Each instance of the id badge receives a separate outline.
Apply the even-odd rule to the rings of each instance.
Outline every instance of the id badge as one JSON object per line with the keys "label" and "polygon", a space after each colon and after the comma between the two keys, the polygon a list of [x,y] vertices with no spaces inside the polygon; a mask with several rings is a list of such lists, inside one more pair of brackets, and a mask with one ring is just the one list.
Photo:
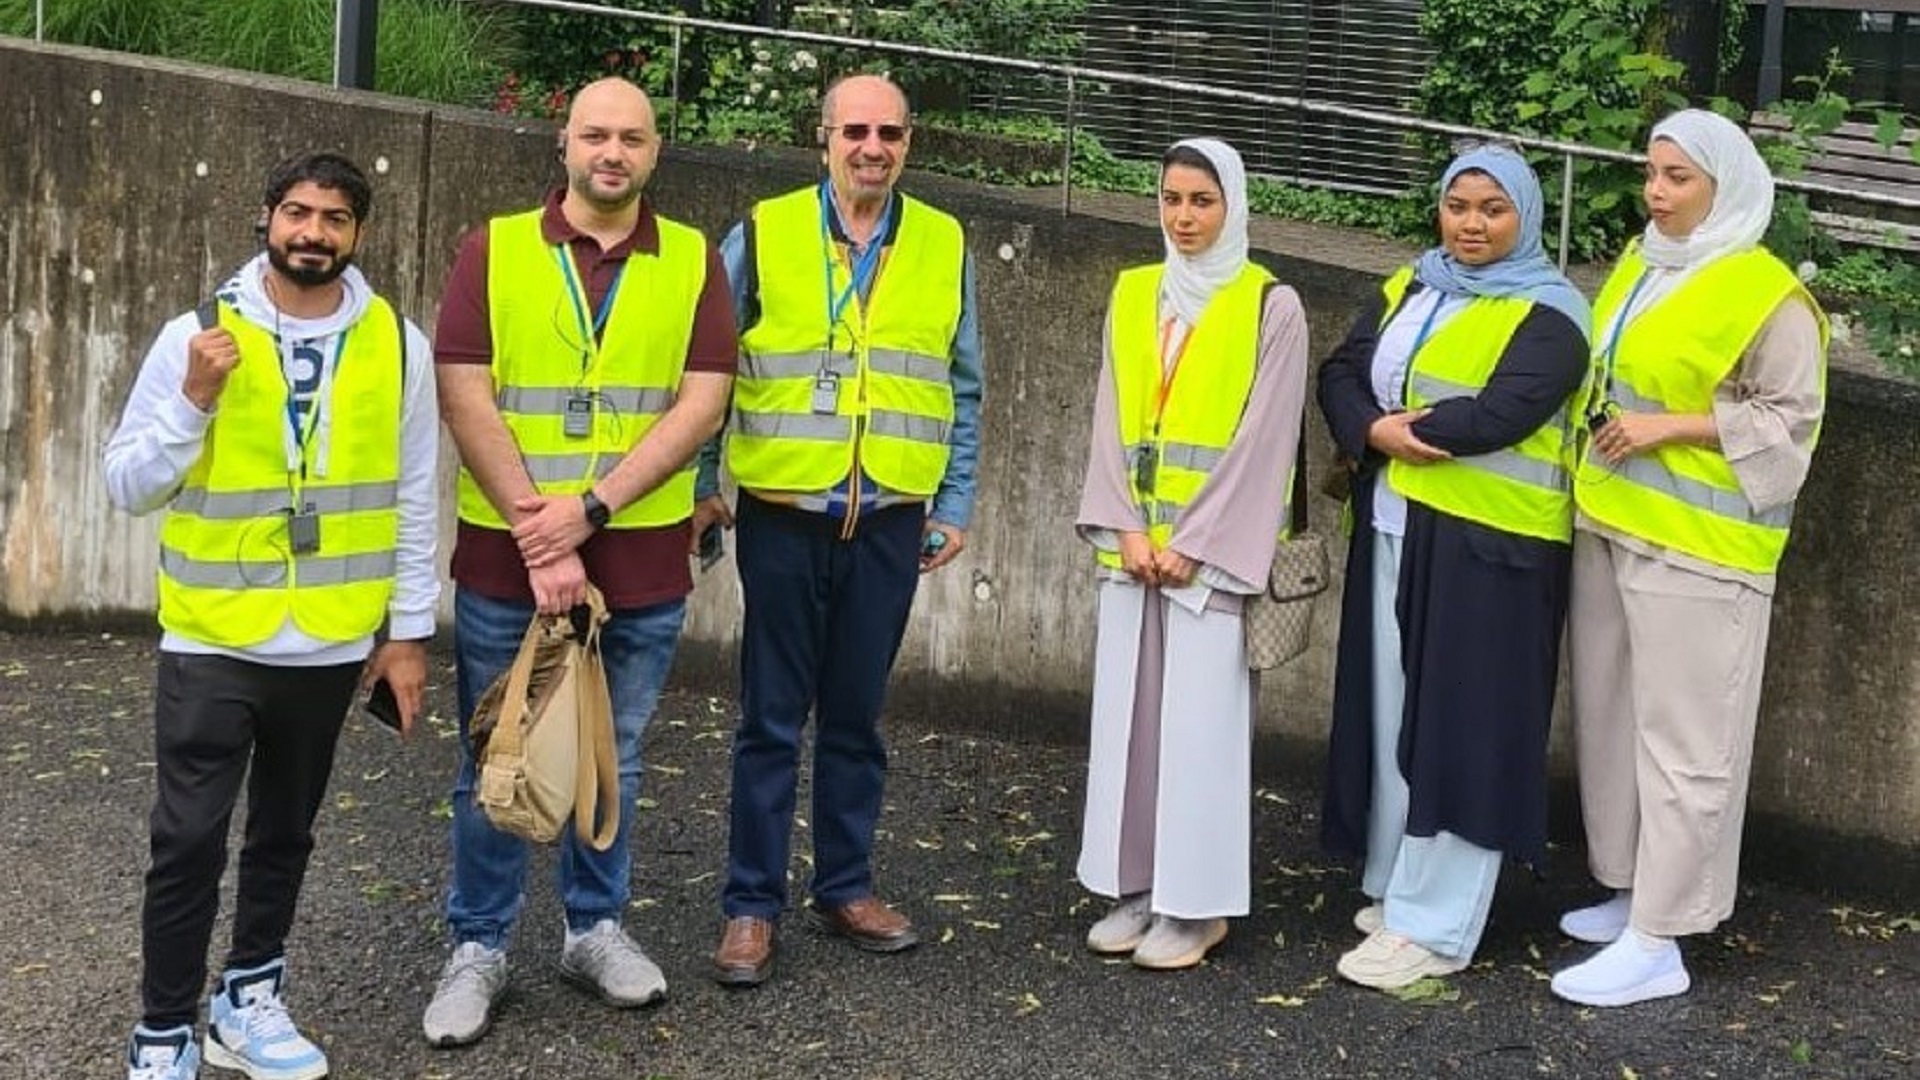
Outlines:
{"label": "id badge", "polygon": [[1153,491],[1156,474],[1156,459],[1152,447],[1141,447],[1135,451],[1133,465],[1133,476],[1136,489],[1142,493]]}
{"label": "id badge", "polygon": [[298,555],[309,555],[319,551],[321,543],[320,520],[313,504],[307,504],[302,510],[288,514],[288,533],[292,553]]}
{"label": "id badge", "polygon": [[824,373],[816,377],[813,388],[811,405],[814,415],[833,415],[837,413],[839,386],[839,376],[831,373]]}
{"label": "id badge", "polygon": [[585,393],[576,392],[569,395],[566,401],[563,428],[564,435],[568,438],[589,438],[593,432],[593,398]]}

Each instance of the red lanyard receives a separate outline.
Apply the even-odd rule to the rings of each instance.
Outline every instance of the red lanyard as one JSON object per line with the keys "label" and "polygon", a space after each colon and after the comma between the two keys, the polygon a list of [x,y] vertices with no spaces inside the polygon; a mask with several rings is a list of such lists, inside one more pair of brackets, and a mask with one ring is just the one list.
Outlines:
{"label": "red lanyard", "polygon": [[1161,362],[1161,374],[1158,393],[1152,419],[1151,431],[1157,436],[1166,405],[1186,351],[1193,335],[1191,328],[1182,338],[1177,349],[1169,360],[1168,350],[1176,320],[1169,318],[1163,322],[1160,336],[1159,355]]}

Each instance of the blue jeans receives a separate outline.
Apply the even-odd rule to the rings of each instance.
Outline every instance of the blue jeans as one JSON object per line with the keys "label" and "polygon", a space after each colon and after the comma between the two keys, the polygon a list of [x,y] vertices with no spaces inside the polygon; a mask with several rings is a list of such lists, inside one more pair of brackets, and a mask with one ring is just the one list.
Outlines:
{"label": "blue jeans", "polygon": [[[512,663],[535,610],[530,604],[499,600],[460,588],[455,595],[455,637],[462,759],[453,791],[453,877],[447,901],[447,917],[456,944],[475,940],[493,949],[505,947],[522,904],[528,842],[495,828],[474,801],[476,767],[467,726],[487,687]],[[640,787],[642,738],[671,663],[684,617],[683,599],[646,607],[614,611],[602,630],[601,644],[611,700],[620,778],[619,824],[614,842],[605,852],[595,851],[566,829],[559,838],[558,883],[569,929],[583,932],[604,918],[619,921],[629,896],[631,857],[627,838]]]}
{"label": "blue jeans", "polygon": [[810,717],[815,723],[812,782],[814,871],[810,891],[819,905],[833,908],[872,894],[871,853],[883,795],[888,753],[879,728],[885,690],[917,588],[923,507],[911,504],[868,511],[851,541],[838,538],[841,523],[822,514],[769,504],[743,493],[739,500],[736,561],[746,602],[741,652],[742,716],[734,738],[728,868],[721,902],[725,915],[777,919],[787,900],[787,878],[802,732]]}

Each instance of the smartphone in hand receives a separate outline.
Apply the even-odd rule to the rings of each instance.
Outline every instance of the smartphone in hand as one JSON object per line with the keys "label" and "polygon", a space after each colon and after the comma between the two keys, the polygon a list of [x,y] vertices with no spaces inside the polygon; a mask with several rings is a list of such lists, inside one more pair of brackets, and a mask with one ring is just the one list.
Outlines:
{"label": "smartphone in hand", "polygon": [[374,683],[362,704],[363,712],[397,735],[403,734],[402,714],[392,687],[383,677]]}
{"label": "smartphone in hand", "polygon": [[708,525],[699,536],[697,550],[700,570],[704,573],[721,560],[725,552],[723,528],[717,522]]}

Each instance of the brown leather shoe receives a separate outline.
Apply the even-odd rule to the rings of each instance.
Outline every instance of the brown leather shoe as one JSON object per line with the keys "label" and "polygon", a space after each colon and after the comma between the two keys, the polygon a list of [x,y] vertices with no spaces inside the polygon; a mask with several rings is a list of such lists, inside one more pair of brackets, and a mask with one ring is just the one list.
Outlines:
{"label": "brown leather shoe", "polygon": [[835,908],[814,907],[812,911],[815,923],[828,932],[844,938],[863,950],[882,953],[896,952],[911,948],[919,943],[919,936],[908,919],[873,896],[866,896]]}
{"label": "brown leather shoe", "polygon": [[724,986],[751,987],[763,983],[771,975],[776,944],[776,925],[769,920],[748,916],[727,918],[720,942],[712,958],[715,979]]}

